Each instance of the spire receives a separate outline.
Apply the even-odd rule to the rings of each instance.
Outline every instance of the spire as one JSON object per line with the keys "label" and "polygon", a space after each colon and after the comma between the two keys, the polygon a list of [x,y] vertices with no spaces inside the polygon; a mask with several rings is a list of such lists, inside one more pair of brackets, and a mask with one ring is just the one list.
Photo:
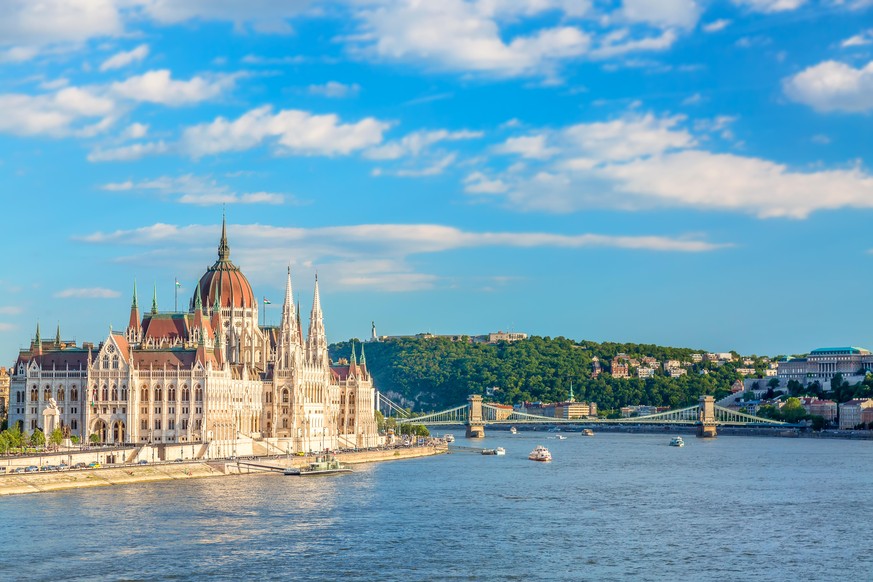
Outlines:
{"label": "spire", "polygon": [[129,341],[139,341],[138,336],[136,332],[141,326],[138,306],[138,302],[136,280],[134,280],[132,303],[131,305],[129,321],[127,331]]}
{"label": "spire", "polygon": [[316,272],[313,303],[310,319],[309,333],[307,339],[309,356],[312,361],[326,364],[328,356],[327,349],[327,343],[320,300],[320,295],[317,274]]}
{"label": "spire", "polygon": [[41,338],[39,320],[37,323],[35,341],[38,346],[41,345]]}
{"label": "spire", "polygon": [[61,339],[59,323],[58,323],[56,332],[55,341],[55,343],[54,341],[56,347],[60,347],[61,343]]}
{"label": "spire", "polygon": [[357,363],[355,348],[353,340],[351,343],[350,341],[351,350],[350,363],[352,367],[356,367]]}
{"label": "spire", "polygon": [[131,308],[134,309],[138,309],[138,304],[137,291],[136,280],[134,279],[132,302]]}
{"label": "spire", "polygon": [[227,241],[226,226],[226,216],[223,210],[222,223],[222,230],[221,237],[218,249],[218,255],[219,261],[225,262],[229,260],[230,252],[230,248]]}
{"label": "spire", "polygon": [[570,391],[569,402],[575,402],[574,394],[573,389],[573,385],[571,381],[570,387]]}
{"label": "spire", "polygon": [[153,300],[151,309],[151,313],[153,314],[157,314],[158,310],[157,304],[156,285],[155,283],[153,291]]}
{"label": "spire", "polygon": [[195,301],[194,306],[195,312],[199,311],[202,312],[203,307],[202,303],[202,299],[200,283],[198,281],[195,294]]}
{"label": "spire", "polygon": [[366,358],[364,350],[364,344],[362,341],[361,346],[360,364],[365,366],[366,362]]}

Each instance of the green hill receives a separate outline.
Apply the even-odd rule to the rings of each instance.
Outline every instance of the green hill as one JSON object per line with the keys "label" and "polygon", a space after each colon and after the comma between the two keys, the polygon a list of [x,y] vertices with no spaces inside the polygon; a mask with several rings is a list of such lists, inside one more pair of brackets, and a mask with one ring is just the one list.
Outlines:
{"label": "green hill", "polygon": [[[729,362],[719,366],[709,363],[698,363],[688,366],[687,376],[670,379],[661,366],[652,379],[616,379],[609,374],[611,359],[621,352],[633,358],[653,357],[662,363],[668,359],[691,361],[691,355],[703,351],[643,344],[596,343],[563,338],[535,337],[513,343],[483,344],[438,337],[429,339],[407,338],[365,344],[367,363],[378,389],[393,399],[401,398],[416,410],[439,410],[465,403],[469,394],[491,394],[487,399],[507,404],[514,404],[523,401],[562,401],[569,396],[571,381],[576,399],[596,402],[601,410],[617,409],[622,406],[641,404],[673,407],[695,403],[700,394],[725,395],[733,382],[742,377],[735,371],[739,364]],[[332,359],[350,357],[350,342],[330,345]],[[605,373],[592,379],[592,359],[598,357]],[[358,353],[361,344],[355,341]]]}

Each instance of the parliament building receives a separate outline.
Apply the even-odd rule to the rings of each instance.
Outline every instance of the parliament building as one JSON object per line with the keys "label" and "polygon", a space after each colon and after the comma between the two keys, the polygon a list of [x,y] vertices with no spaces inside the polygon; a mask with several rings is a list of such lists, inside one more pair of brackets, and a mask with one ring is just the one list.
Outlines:
{"label": "parliament building", "polygon": [[141,310],[135,284],[127,328],[122,332],[113,330],[100,345],[64,342],[58,333],[54,339],[43,339],[38,328],[29,348],[21,351],[10,373],[9,424],[17,423],[24,430],[61,428],[66,434],[105,443],[126,443],[142,446],[191,445],[192,457],[288,452],[377,446],[379,440],[375,418],[375,392],[361,344],[359,357],[353,347],[350,361],[334,366],[329,358],[317,277],[307,333],[302,328],[299,305],[294,304],[290,268],[288,272],[280,325],[258,326],[259,304],[248,280],[230,258],[226,224],[223,220],[217,260],[200,278],[187,312],[159,312],[155,295],[149,310]]}

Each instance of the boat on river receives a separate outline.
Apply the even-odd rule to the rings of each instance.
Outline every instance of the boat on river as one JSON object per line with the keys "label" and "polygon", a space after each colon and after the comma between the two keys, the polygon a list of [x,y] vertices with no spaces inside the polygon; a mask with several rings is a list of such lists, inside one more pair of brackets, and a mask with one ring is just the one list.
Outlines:
{"label": "boat on river", "polygon": [[517,428],[513,426],[511,426],[510,429],[509,428],[511,434],[517,434]]}
{"label": "boat on river", "polygon": [[341,463],[332,455],[323,455],[318,457],[306,467],[298,469],[290,467],[285,469],[283,474],[287,476],[315,476],[328,475],[354,472]]}
{"label": "boat on river", "polygon": [[446,433],[443,437],[446,443],[451,443],[455,441],[455,439],[454,435],[450,433]]}
{"label": "boat on river", "polygon": [[676,436],[671,439],[671,440],[669,444],[671,446],[679,447],[683,447],[685,443],[681,436]]}
{"label": "boat on river", "polygon": [[498,447],[494,449],[482,449],[481,454],[487,456],[501,456],[505,455],[505,449],[501,447]]}
{"label": "boat on river", "polygon": [[595,432],[594,434],[593,430],[586,428],[587,429],[583,429],[581,433],[583,437],[584,436],[594,436]]}
{"label": "boat on river", "polygon": [[552,459],[551,453],[549,452],[547,448],[541,445],[537,445],[533,451],[529,455],[529,460],[544,462],[550,462]]}

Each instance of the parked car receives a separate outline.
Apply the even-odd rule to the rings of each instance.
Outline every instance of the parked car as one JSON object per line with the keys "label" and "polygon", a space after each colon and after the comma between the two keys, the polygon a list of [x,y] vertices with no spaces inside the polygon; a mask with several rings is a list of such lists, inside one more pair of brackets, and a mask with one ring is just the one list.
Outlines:
{"label": "parked car", "polygon": [[38,472],[40,467],[32,465],[26,467],[25,470],[26,473],[34,472]]}
{"label": "parked car", "polygon": [[61,470],[61,471],[70,469],[69,468],[69,466],[65,463],[62,462],[61,464],[57,466],[57,470]]}
{"label": "parked car", "polygon": [[183,459],[179,458],[178,458],[174,460],[175,463],[179,463],[183,462]]}
{"label": "parked car", "polygon": [[23,473],[25,472],[25,468],[23,467],[17,467],[11,472],[16,473]]}
{"label": "parked car", "polygon": [[148,463],[148,461],[146,460],[141,460],[136,463],[139,465],[147,465]]}
{"label": "parked car", "polygon": [[101,468],[102,465],[98,462],[94,461],[96,462],[92,462],[87,465],[88,468]]}
{"label": "parked car", "polygon": [[83,462],[76,462],[72,467],[72,469],[82,469],[86,468],[86,464]]}

